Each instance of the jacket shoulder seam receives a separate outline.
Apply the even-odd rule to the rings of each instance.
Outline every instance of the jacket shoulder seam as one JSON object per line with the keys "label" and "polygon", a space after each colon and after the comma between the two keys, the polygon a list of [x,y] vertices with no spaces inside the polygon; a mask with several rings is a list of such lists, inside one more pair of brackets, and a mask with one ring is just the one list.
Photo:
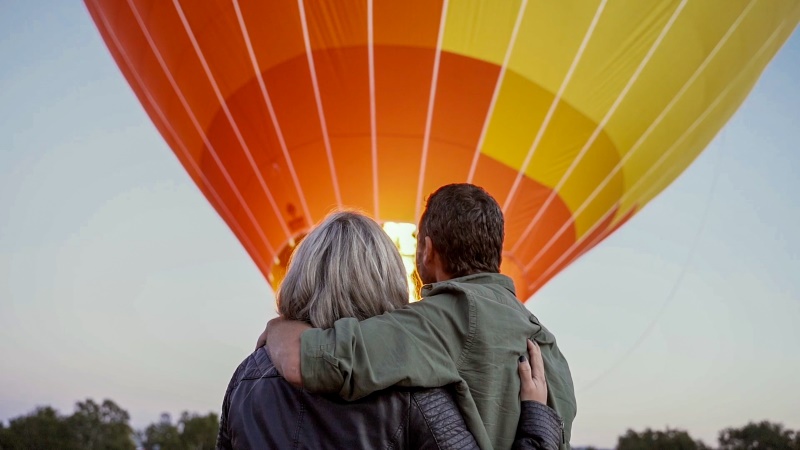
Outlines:
{"label": "jacket shoulder seam", "polygon": [[433,428],[427,416],[423,411],[422,407],[420,406],[416,396],[417,395],[411,394],[411,398],[410,400],[414,402],[414,404],[420,413],[427,426],[432,438],[436,444],[436,448],[441,450],[441,446],[435,432],[433,432]]}
{"label": "jacket shoulder seam", "polygon": [[467,359],[468,354],[471,350],[474,343],[475,337],[477,330],[477,308],[475,302],[475,300],[470,293],[465,292],[465,297],[468,303],[468,334],[456,364],[456,369],[460,372],[463,365]]}

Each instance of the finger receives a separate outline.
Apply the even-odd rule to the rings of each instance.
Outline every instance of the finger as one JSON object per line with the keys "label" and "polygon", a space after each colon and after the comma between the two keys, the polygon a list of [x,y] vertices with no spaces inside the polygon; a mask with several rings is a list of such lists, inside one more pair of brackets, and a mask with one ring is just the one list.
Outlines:
{"label": "finger", "polygon": [[532,383],[531,372],[531,368],[525,355],[519,356],[518,370],[521,382],[524,383]]}
{"label": "finger", "polygon": [[523,355],[519,357],[518,368],[518,373],[520,380],[520,396],[521,400],[533,400],[535,396],[535,387],[534,382],[531,376],[531,369],[527,358]]}
{"label": "finger", "polygon": [[529,339],[527,343],[533,380],[534,379],[538,381],[546,382],[543,360],[540,347],[536,342]]}

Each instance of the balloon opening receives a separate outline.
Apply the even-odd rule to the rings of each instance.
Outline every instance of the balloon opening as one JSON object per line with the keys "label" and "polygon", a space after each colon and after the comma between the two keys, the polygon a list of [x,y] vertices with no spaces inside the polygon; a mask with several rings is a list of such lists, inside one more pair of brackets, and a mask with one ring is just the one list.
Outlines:
{"label": "balloon opening", "polygon": [[409,290],[409,301],[414,302],[420,299],[419,293],[421,285],[415,269],[415,258],[417,241],[416,238],[416,224],[397,222],[386,222],[382,225],[384,230],[394,243],[400,253],[407,275]]}
{"label": "balloon opening", "polygon": [[[394,222],[386,222],[381,226],[394,243],[401,256],[408,280],[409,290],[409,300],[413,302],[419,300],[419,292],[421,285],[416,275],[415,266],[416,238],[416,225],[410,223]],[[282,247],[275,258],[268,278],[274,290],[278,289],[286,274],[288,263],[293,252],[308,233],[303,232],[290,240]]]}

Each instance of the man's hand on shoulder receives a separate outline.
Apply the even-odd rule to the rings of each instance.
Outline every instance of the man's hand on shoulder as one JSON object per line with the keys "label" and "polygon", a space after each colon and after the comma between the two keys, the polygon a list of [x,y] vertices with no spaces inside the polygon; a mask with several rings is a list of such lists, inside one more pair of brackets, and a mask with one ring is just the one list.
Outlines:
{"label": "man's hand on shoulder", "polygon": [[276,318],[269,321],[266,328],[257,341],[256,349],[266,345],[272,361],[279,373],[288,381],[295,386],[302,387],[302,377],[300,367],[301,334],[312,327],[304,322]]}

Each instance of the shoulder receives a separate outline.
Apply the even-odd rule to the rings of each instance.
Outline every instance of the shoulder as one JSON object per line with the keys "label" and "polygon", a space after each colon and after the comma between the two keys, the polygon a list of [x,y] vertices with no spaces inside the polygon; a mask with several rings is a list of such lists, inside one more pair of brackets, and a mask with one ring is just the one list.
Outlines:
{"label": "shoulder", "polygon": [[472,306],[477,302],[482,305],[489,306],[510,307],[521,313],[521,302],[516,298],[513,282],[507,277],[501,274],[479,273],[436,283],[423,287],[424,300],[435,299],[439,301],[456,301],[459,305]]}
{"label": "shoulder", "polygon": [[433,295],[426,296],[419,301],[409,304],[403,308],[385,313],[392,318],[416,320],[430,326],[434,326],[441,330],[454,327],[458,328],[461,333],[467,333],[475,324],[475,309],[474,300],[466,296],[451,292],[440,292]]}
{"label": "shoulder", "polygon": [[245,359],[239,366],[234,374],[232,381],[236,384],[242,381],[255,379],[276,378],[280,376],[269,355],[267,347],[263,347],[256,350]]}

